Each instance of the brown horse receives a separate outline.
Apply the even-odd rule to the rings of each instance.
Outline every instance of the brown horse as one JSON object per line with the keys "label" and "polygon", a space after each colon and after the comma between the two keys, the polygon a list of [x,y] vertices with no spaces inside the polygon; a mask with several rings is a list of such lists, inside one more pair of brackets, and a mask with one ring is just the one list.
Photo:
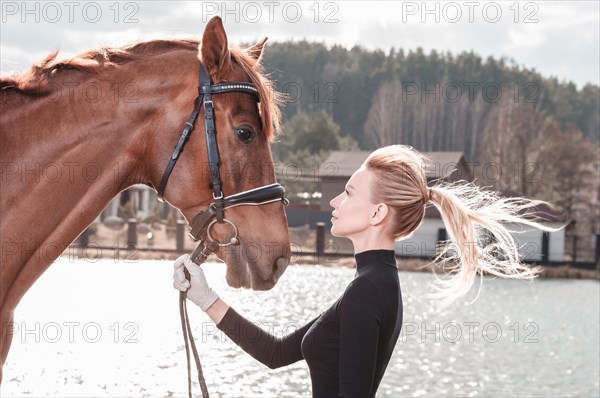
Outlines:
{"label": "brown horse", "polygon": [[[214,97],[218,149],[221,156],[221,176],[224,194],[228,195],[276,182],[269,144],[280,125],[279,98],[263,74],[259,61],[266,38],[246,50],[229,46],[220,18],[213,18],[206,26],[201,42],[193,40],[157,40],[138,43],[121,48],[104,48],[87,52],[68,60],[55,61],[56,51],[22,76],[1,77],[0,160],[2,171],[0,213],[1,260],[0,271],[0,324],[3,330],[0,345],[0,374],[11,344],[13,313],[21,298],[43,272],[98,215],[115,195],[133,184],[143,184],[156,188],[197,96],[199,60],[203,63],[213,82],[237,81],[253,83],[259,90],[260,103],[249,94],[225,93]],[[261,206],[243,206],[227,210],[227,218],[239,225],[239,245],[217,250],[216,254],[227,263],[226,279],[230,286],[264,290],[272,288],[289,263],[290,247],[286,216],[281,201]],[[166,187],[163,198],[179,210],[188,221],[213,200],[201,114]],[[223,242],[230,231],[226,225],[216,224],[212,236]]]}

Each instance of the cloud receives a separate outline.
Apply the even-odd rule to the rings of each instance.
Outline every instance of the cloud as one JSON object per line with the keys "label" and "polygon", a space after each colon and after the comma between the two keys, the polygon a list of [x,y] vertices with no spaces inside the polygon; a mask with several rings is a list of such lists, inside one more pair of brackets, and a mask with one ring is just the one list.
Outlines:
{"label": "cloud", "polygon": [[[580,86],[588,82],[599,84],[600,66],[598,61],[600,44],[599,2],[478,2],[474,9],[465,2],[384,2],[349,1],[335,2],[169,2],[163,1],[115,2],[32,2],[27,4],[29,14],[22,8],[25,3],[5,1],[2,5],[2,23],[0,27],[0,69],[3,74],[40,60],[51,50],[61,48],[61,56],[70,56],[88,49],[105,45],[118,46],[138,40],[165,37],[200,37],[207,19],[218,14],[224,19],[225,27],[232,43],[253,42],[267,35],[271,41],[304,39],[349,47],[359,44],[367,48],[388,50],[392,47],[408,49],[422,48],[457,53],[472,50],[480,55],[512,58],[520,65],[535,69],[546,76],[553,75],[565,80],[573,80]],[[499,9],[498,21],[491,23]],[[525,23],[526,18],[537,23]]]}

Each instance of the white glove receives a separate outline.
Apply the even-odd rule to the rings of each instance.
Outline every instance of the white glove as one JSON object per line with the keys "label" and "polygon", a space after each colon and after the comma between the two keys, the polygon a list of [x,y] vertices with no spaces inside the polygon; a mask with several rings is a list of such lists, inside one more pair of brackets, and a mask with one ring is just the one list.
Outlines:
{"label": "white glove", "polygon": [[[209,287],[202,269],[200,266],[192,262],[188,254],[186,254],[179,257],[174,263],[173,284],[174,288],[187,293],[187,298],[196,304],[205,312],[219,297],[212,288]],[[184,269],[184,265],[190,274],[190,282],[185,278]]]}

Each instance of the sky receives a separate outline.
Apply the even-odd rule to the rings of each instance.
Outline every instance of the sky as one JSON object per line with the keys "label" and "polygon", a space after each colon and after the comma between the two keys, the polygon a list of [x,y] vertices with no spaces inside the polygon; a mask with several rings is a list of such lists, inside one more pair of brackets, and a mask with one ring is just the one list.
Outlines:
{"label": "sky", "polygon": [[44,58],[51,50],[60,49],[59,58],[72,56],[89,49],[104,46],[120,46],[138,40],[171,37],[201,37],[204,25],[213,16],[220,15],[232,44],[247,43],[268,36],[270,41],[299,40],[305,39],[330,45],[339,44],[350,48],[355,45],[388,51],[393,47],[408,50],[421,47],[427,52],[431,51],[459,53],[471,50],[485,58],[489,56],[513,59],[518,65],[536,70],[546,77],[554,76],[563,81],[573,81],[579,88],[587,83],[600,84],[600,1],[455,1],[310,1],[198,1],[194,2],[150,1],[88,1],[44,2],[1,1],[0,48],[0,70],[3,75],[26,70],[32,64]]}

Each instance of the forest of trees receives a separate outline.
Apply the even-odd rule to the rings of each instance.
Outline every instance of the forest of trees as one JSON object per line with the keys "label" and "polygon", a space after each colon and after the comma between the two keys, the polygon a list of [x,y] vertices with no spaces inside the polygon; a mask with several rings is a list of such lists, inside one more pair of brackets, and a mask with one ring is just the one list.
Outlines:
{"label": "forest of trees", "polygon": [[586,190],[598,189],[597,174],[600,134],[600,88],[590,84],[578,89],[574,83],[541,76],[537,71],[518,65],[513,60],[489,58],[485,59],[471,52],[458,54],[431,52],[427,54],[420,49],[406,53],[401,49],[393,49],[388,53],[356,47],[349,49],[339,46],[329,48],[321,43],[299,42],[270,43],[265,52],[264,65],[279,89],[289,96],[284,110],[284,134],[272,148],[277,161],[283,162],[293,159],[311,162],[323,160],[329,150],[354,149],[370,150],[388,144],[408,144],[422,151],[463,151],[468,161],[482,165],[495,165],[496,175],[476,174],[479,184],[552,202],[571,219],[577,218],[577,211],[587,213],[593,221],[584,229],[599,234],[597,194],[585,194]]}
{"label": "forest of trees", "polygon": [[[405,54],[403,50],[392,49],[388,55],[381,51],[369,51],[359,47],[349,49],[339,46],[328,48],[322,43],[296,42],[271,43],[265,53],[265,65],[275,81],[279,90],[288,93],[291,100],[283,110],[288,118],[300,111],[326,110],[340,126],[342,135],[351,135],[364,148],[371,148],[377,144],[364,133],[374,125],[378,110],[376,99],[397,101],[396,108],[402,108],[402,113],[397,116],[397,126],[410,131],[400,131],[397,136],[422,150],[437,150],[441,144],[443,150],[464,150],[471,159],[476,155],[475,145],[481,140],[481,128],[488,114],[502,101],[529,106],[543,117],[552,116],[559,122],[561,129],[576,128],[592,141],[599,142],[600,119],[598,112],[600,105],[599,86],[587,85],[578,90],[573,82],[560,82],[555,78],[544,78],[534,70],[526,69],[509,60],[489,58],[485,60],[473,52],[456,55],[433,52],[426,54],[420,49]],[[442,128],[455,135],[452,140],[437,140],[436,131]],[[418,104],[426,104],[425,109],[418,112],[411,110]],[[420,113],[423,118],[436,120],[424,123],[413,113]],[[437,83],[440,95],[436,99],[433,92]],[[458,88],[462,89],[462,96],[456,100]],[[502,91],[497,95],[499,85]]]}

